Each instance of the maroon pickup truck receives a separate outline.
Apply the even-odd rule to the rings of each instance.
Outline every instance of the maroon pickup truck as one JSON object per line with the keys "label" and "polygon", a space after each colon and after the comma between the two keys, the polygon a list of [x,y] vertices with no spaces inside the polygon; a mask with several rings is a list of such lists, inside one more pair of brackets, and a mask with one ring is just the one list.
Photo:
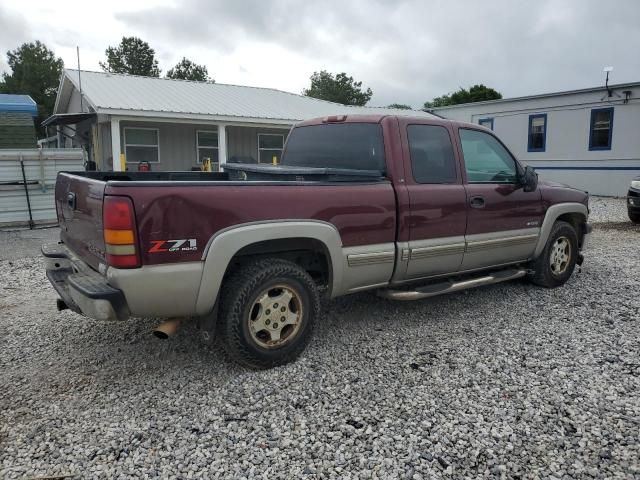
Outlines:
{"label": "maroon pickup truck", "polygon": [[56,186],[56,203],[62,242],[43,247],[49,280],[60,295],[57,305],[99,320],[124,320],[132,316],[159,317],[170,319],[158,327],[158,336],[169,336],[180,318],[193,318],[207,336],[216,334],[233,358],[252,367],[268,367],[296,359],[308,343],[320,313],[321,296],[332,297],[373,289],[387,299],[413,300],[523,277],[547,288],[563,285],[580,262],[588,232],[588,193],[560,185],[540,182],[531,167],[523,167],[492,132],[479,126],[438,119],[395,116],[337,116],[302,122],[291,130],[279,166],[226,164],[224,173],[182,172],[72,172],[59,174]]}

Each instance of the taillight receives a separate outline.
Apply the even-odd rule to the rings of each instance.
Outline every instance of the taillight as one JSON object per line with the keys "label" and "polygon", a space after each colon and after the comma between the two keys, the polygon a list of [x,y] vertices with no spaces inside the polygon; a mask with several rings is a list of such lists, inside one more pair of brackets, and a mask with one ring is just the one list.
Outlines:
{"label": "taillight", "polygon": [[114,196],[105,196],[103,203],[103,227],[106,255],[106,260],[108,265],[119,268],[135,268],[140,266],[140,261],[136,241],[136,233],[134,209],[131,201],[128,197]]}

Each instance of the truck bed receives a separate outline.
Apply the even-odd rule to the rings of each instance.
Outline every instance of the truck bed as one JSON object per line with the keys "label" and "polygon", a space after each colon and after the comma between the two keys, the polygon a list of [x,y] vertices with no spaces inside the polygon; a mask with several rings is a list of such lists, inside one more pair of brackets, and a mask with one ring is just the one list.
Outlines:
{"label": "truck bed", "polygon": [[[289,170],[282,167],[243,165],[225,173],[185,172],[64,172],[59,174],[56,186],[56,204],[63,242],[79,257],[97,271],[105,261],[105,245],[103,237],[102,208],[104,195],[127,196],[133,203],[137,227],[136,240],[143,266],[171,263],[201,261],[210,239],[218,232],[233,225],[270,220],[311,219],[330,223],[338,230],[345,247],[394,242],[397,216],[393,185],[378,172],[358,174],[350,171],[306,168]],[[190,247],[177,250],[158,248],[162,242],[182,241]]]}

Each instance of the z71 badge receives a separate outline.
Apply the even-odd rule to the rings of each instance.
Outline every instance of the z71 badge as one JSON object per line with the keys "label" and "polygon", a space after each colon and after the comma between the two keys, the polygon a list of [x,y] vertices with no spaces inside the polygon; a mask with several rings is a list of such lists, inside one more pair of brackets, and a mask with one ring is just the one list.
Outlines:
{"label": "z71 badge", "polygon": [[197,251],[197,243],[196,239],[178,239],[176,240],[157,240],[151,241],[152,245],[148,252],[151,253],[170,252],[189,251]]}

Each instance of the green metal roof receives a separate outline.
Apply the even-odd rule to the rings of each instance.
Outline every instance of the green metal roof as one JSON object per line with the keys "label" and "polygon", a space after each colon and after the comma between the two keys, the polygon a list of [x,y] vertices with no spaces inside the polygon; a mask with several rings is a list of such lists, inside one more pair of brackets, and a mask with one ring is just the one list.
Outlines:
{"label": "green metal roof", "polygon": [[30,113],[18,112],[0,112],[0,149],[31,148],[37,147],[36,136],[36,132],[32,115]]}

